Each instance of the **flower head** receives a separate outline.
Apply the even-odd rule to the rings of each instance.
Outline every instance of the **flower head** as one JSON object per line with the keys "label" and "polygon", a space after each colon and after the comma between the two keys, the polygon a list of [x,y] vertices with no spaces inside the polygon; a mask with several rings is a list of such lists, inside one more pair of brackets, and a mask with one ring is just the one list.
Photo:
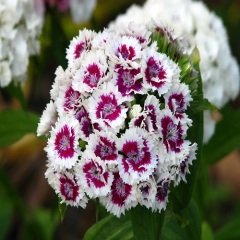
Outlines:
{"label": "flower head", "polygon": [[[79,32],[79,36],[72,41],[67,52],[68,66],[66,71],[59,67],[56,72],[56,77],[51,92],[51,111],[45,111],[39,125],[39,134],[49,132],[48,144],[45,149],[48,157],[46,176],[50,184],[63,201],[71,205],[85,207],[87,195],[89,199],[98,198],[107,210],[118,217],[127,210],[139,204],[145,206],[153,211],[160,211],[166,208],[171,183],[176,185],[185,180],[185,176],[188,171],[188,167],[195,158],[196,144],[186,140],[188,129],[191,125],[191,120],[186,112],[191,102],[191,92],[187,85],[183,83],[180,74],[180,67],[164,52],[158,52],[157,43],[149,38],[150,34],[146,32],[141,33],[138,28],[126,29],[126,33],[106,29],[101,33],[84,30]],[[50,119],[53,112],[55,116],[52,123]]]}

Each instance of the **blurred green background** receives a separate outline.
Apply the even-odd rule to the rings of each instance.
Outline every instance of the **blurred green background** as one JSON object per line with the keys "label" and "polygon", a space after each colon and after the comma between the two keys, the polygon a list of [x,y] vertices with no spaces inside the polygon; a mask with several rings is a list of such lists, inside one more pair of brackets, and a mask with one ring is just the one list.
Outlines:
{"label": "blurred green background", "polygon": [[[85,232],[95,221],[95,203],[90,203],[85,210],[63,206],[59,207],[58,200],[44,177],[46,157],[43,151],[45,143],[44,139],[37,139],[34,134],[28,134],[15,144],[0,148],[0,239],[34,239],[38,240],[57,239],[62,240],[82,239]],[[24,95],[28,109],[36,113],[32,118],[32,127],[36,127],[39,115],[45,107],[50,98],[49,93],[54,77],[55,68],[59,65],[66,67],[65,50],[73,36],[77,34],[80,28],[86,27],[97,30],[101,30],[120,13],[124,13],[132,3],[143,4],[143,0],[123,0],[119,1],[107,0],[98,0],[96,8],[90,21],[83,24],[74,24],[69,14],[62,14],[50,8],[45,17],[45,22],[41,39],[41,56],[32,57],[29,69],[29,78],[24,88]],[[197,200],[203,221],[202,228],[202,240],[215,239],[219,240],[240,239],[240,148],[233,151],[229,154],[225,151],[221,154],[208,157],[209,150],[216,146],[213,139],[209,146],[204,147],[204,156],[195,190],[194,196]],[[204,2],[223,19],[229,35],[229,39],[233,55],[240,61],[240,0],[209,0]],[[18,101],[10,95],[8,91],[1,90],[0,99],[0,110],[9,107],[16,109],[20,108]],[[229,105],[238,110],[235,119],[240,119],[240,98]],[[223,142],[229,139],[222,137]],[[220,123],[219,129],[224,128]],[[205,159],[211,158],[210,162]],[[173,239],[178,239],[175,235]]]}

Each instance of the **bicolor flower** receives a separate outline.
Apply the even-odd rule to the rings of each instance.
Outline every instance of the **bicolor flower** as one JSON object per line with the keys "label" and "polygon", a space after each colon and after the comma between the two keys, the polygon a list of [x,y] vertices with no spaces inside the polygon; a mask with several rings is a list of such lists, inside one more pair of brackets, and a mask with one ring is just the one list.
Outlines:
{"label": "bicolor flower", "polygon": [[99,123],[100,127],[104,128],[109,127],[113,129],[113,131],[118,131],[123,127],[126,116],[127,109],[125,105],[120,105],[124,102],[124,98],[121,96],[116,87],[115,87],[111,84],[107,83],[109,84],[103,84],[102,87],[93,93],[92,97],[90,97],[87,106],[88,106],[91,120],[95,123]]}
{"label": "bicolor flower", "polygon": [[192,96],[191,98],[189,87],[186,84],[182,83],[178,84],[173,84],[172,88],[168,91],[164,97],[165,98],[166,106],[169,108],[176,118],[180,118],[181,119],[185,117],[187,108],[192,100]]}
{"label": "bicolor flower", "polygon": [[119,37],[115,38],[111,45],[110,43],[109,48],[107,53],[109,57],[113,62],[114,63],[122,65],[123,67],[138,68],[139,66],[139,62],[141,58],[142,52],[141,50],[141,46],[139,42],[136,38],[127,36],[121,36],[123,37]]}
{"label": "bicolor flower", "polygon": [[83,208],[85,208],[88,201],[81,183],[79,181],[76,176],[68,172],[63,173],[65,174],[60,173],[59,175],[58,173],[58,183],[55,189],[62,201],[68,205],[75,206],[80,206]]}
{"label": "bicolor flower", "polygon": [[137,193],[137,197],[139,204],[148,208],[154,207],[153,206],[155,202],[155,199],[157,191],[156,184],[155,180],[151,177],[148,180],[144,181],[141,182],[137,184],[136,189]]}
{"label": "bicolor flower", "polygon": [[59,97],[57,97],[56,102],[57,109],[60,116],[66,114],[66,113],[70,113],[74,114],[77,110],[80,105],[81,101],[81,96],[80,92],[77,91],[72,88],[72,86],[70,86],[66,85],[66,86],[61,88],[60,90]]}
{"label": "bicolor flower", "polygon": [[82,61],[81,66],[76,72],[74,76],[72,84],[74,89],[82,93],[88,92],[87,93],[91,92],[96,88],[106,79],[107,69],[108,66],[106,57],[102,51],[96,51],[98,52],[93,51],[95,52],[89,52]]}
{"label": "bicolor flower", "polygon": [[124,68],[124,67],[120,65],[116,65],[115,68],[113,76],[114,80],[115,81],[118,88],[118,90],[124,97],[127,96],[133,96],[134,93],[141,93],[143,92],[142,81],[142,75],[140,69],[141,68],[134,69]]}
{"label": "bicolor flower", "polygon": [[85,151],[79,163],[75,168],[82,183],[88,196],[92,198],[98,197],[105,196],[110,192],[111,185],[113,180],[113,176],[111,172],[108,171],[105,162],[100,159],[100,158],[95,156],[92,152],[86,151]]}
{"label": "bicolor flower", "polygon": [[167,93],[171,86],[174,81],[179,81],[179,79],[177,78],[175,73],[178,68],[178,66],[169,58],[165,54],[157,52],[154,47],[150,47],[145,49],[144,56],[142,60],[143,70],[143,75],[144,87],[148,90],[153,91],[157,90],[157,91],[160,96],[163,94]]}
{"label": "bicolor flower", "polygon": [[50,163],[54,168],[59,169],[69,168],[73,167],[78,159],[79,154],[80,154],[78,145],[79,131],[79,122],[75,118],[68,116],[64,116],[57,121],[54,127],[51,131],[51,135],[45,148]]}
{"label": "bicolor flower", "polygon": [[53,101],[50,101],[47,105],[44,111],[43,112],[38,125],[37,130],[37,136],[40,136],[48,134],[51,128],[55,123],[57,120],[57,114],[55,105]]}
{"label": "bicolor flower", "polygon": [[161,181],[157,183],[157,189],[155,199],[154,206],[153,204],[152,210],[155,211],[161,212],[161,211],[166,209],[166,205],[168,200],[169,188],[169,183],[167,179],[163,180],[161,180]]}
{"label": "bicolor flower", "polygon": [[157,160],[155,148],[153,140],[148,134],[145,130],[138,128],[133,128],[127,130],[121,137],[118,142],[118,149],[120,156],[118,161],[120,174],[124,182],[131,184],[139,183],[141,181],[148,179],[151,174],[152,174],[157,163]]}
{"label": "bicolor flower", "polygon": [[88,150],[93,153],[108,165],[113,165],[111,164],[117,165],[118,152],[116,144],[118,140],[116,136],[116,135],[113,134],[109,132],[104,132],[102,131],[97,134],[92,134],[90,135],[87,147],[86,151],[87,150]]}
{"label": "bicolor flower", "polygon": [[159,121],[161,113],[160,110],[160,101],[153,95],[148,95],[144,103],[144,111],[140,114],[131,120],[130,125],[132,127],[139,127],[144,129],[151,133],[157,133],[159,129],[158,128]]}
{"label": "bicolor flower", "polygon": [[180,68],[164,53],[159,51],[155,42],[149,39],[148,31],[144,31],[142,37],[140,29],[134,27],[128,31],[125,26],[117,31],[106,29],[100,34],[86,30],[80,31],[79,36],[72,41],[67,52],[68,66],[66,70],[58,68],[56,72],[56,77],[51,92],[51,101],[44,112],[39,125],[38,133],[50,134],[46,148],[48,158],[46,176],[49,183],[65,203],[72,205],[85,207],[87,199],[98,198],[107,210],[118,217],[127,210],[140,204],[154,211],[160,211],[166,208],[170,183],[176,185],[183,181],[191,163],[196,157],[196,144],[186,140],[188,129],[191,125],[191,119],[185,114],[191,100],[191,93],[187,85],[180,83]]}
{"label": "bicolor flower", "polygon": [[79,30],[79,35],[73,39],[70,43],[69,47],[67,50],[67,58],[69,66],[72,66],[82,57],[85,52],[90,50],[91,48],[91,43],[92,39],[96,36],[96,33],[90,30],[85,29],[80,31]]}
{"label": "bicolor flower", "polygon": [[106,207],[107,211],[111,212],[112,213],[118,217],[120,217],[120,215],[125,213],[125,210],[127,210],[131,208],[131,207],[135,207],[137,204],[136,198],[135,189],[132,185],[125,183],[120,176],[118,172],[114,172],[116,173],[113,173],[113,181],[110,192],[106,197],[100,198],[100,202]]}
{"label": "bicolor flower", "polygon": [[171,112],[167,109],[163,111],[162,110],[162,114],[160,118],[160,134],[162,138],[163,143],[168,153],[175,152],[173,153],[178,153],[181,151],[181,147],[184,141],[183,139],[186,131],[186,127],[182,125],[180,121],[175,118]]}

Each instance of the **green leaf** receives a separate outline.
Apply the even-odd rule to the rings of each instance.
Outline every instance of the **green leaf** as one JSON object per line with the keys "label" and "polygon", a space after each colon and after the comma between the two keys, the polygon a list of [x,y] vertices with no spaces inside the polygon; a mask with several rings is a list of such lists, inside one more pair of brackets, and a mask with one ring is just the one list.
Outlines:
{"label": "green leaf", "polygon": [[2,240],[6,239],[6,235],[8,230],[10,226],[13,213],[13,207],[8,198],[5,197],[0,195],[0,229],[0,240]]}
{"label": "green leaf", "polygon": [[209,110],[213,111],[217,111],[218,109],[216,106],[211,103],[206,99],[202,99],[204,100],[196,105],[192,105],[192,106],[194,109],[194,110],[198,112],[199,111]]}
{"label": "green leaf", "polygon": [[162,231],[160,239],[163,240],[183,240],[188,239],[186,233],[182,228],[180,224],[178,222],[176,217],[175,217],[171,214],[166,214],[165,220],[162,229]]}
{"label": "green leaf", "polygon": [[0,112],[0,147],[4,147],[11,144],[15,142],[28,133],[32,133],[36,132],[37,126],[39,120],[39,116],[33,113],[27,112],[25,112],[21,110],[4,110]]}
{"label": "green leaf", "polygon": [[228,154],[234,150],[240,147],[240,109],[234,109],[229,105],[227,105],[227,106],[223,108],[221,112],[223,117],[221,121],[217,124],[215,132],[213,136],[210,140],[203,148],[203,158],[205,162],[209,164],[213,164],[219,160],[220,160]]}
{"label": "green leaf", "polygon": [[128,214],[125,215],[119,218],[117,218],[112,215],[110,215],[104,218],[88,229],[83,239],[84,240],[120,240],[118,239],[125,240],[129,240],[133,239],[133,236],[131,223],[129,219]]}
{"label": "green leaf", "polygon": [[207,222],[203,222],[202,225],[202,233],[201,240],[214,240],[214,236],[211,228]]}
{"label": "green leaf", "polygon": [[200,240],[201,236],[201,219],[199,211],[197,206],[192,200],[189,205],[183,210],[181,211],[177,214],[170,212],[167,213],[165,219],[162,229],[161,238],[159,239],[164,240],[184,240],[188,239],[195,240]]}
{"label": "green leaf", "polygon": [[240,220],[239,216],[238,216],[233,219],[230,219],[229,223],[227,223],[216,233],[215,238],[217,240],[235,240],[240,239]]}
{"label": "green leaf", "polygon": [[59,220],[59,215],[57,212],[53,212],[49,210],[39,208],[35,210],[33,214],[33,218],[35,222],[38,229],[38,231],[35,231],[39,233],[39,230],[40,228],[43,236],[41,239],[44,239],[49,240],[53,239],[54,232],[56,228],[58,225],[60,218]]}
{"label": "green leaf", "polygon": [[201,218],[199,210],[197,204],[192,200],[187,207],[183,210],[181,214],[183,221],[183,226],[185,229],[187,233],[189,239],[196,240],[200,240],[201,238]]}
{"label": "green leaf", "polygon": [[141,206],[138,206],[130,210],[131,214],[132,225],[134,234],[134,239],[149,240],[157,240],[160,238],[161,228],[163,223],[164,217],[164,213],[154,213],[150,210],[146,208]]}

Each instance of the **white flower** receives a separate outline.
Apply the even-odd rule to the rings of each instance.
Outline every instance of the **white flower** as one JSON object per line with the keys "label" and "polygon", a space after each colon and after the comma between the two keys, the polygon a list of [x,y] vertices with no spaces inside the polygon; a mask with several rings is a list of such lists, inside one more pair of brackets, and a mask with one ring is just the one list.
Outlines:
{"label": "white flower", "polygon": [[122,135],[117,144],[119,153],[120,153],[120,157],[118,160],[119,172],[124,182],[129,184],[133,184],[138,183],[141,181],[147,180],[151,174],[153,174],[154,169],[157,164],[157,160],[156,151],[153,139],[148,134],[145,130],[138,128],[129,129]]}
{"label": "white flower", "polygon": [[38,125],[37,132],[37,136],[47,135],[49,132],[51,128],[55,123],[57,120],[57,116],[56,107],[53,101],[50,101],[47,105],[44,111],[43,112]]}
{"label": "white flower", "polygon": [[97,0],[70,0],[70,8],[72,16],[74,22],[78,23],[87,21],[89,20],[96,5]]}
{"label": "white flower", "polygon": [[114,173],[113,172],[114,179],[113,177],[113,182],[112,184],[110,193],[105,197],[100,198],[100,202],[106,207],[107,211],[108,211],[114,214],[115,216],[120,217],[120,215],[125,213],[125,210],[127,210],[137,205],[136,195],[134,186],[124,183],[118,172]]}
{"label": "white flower", "polygon": [[115,88],[112,84],[108,83],[109,84],[103,84],[100,89],[96,90],[89,99],[87,103],[87,108],[89,109],[90,117],[93,123],[98,123],[102,128],[111,127],[114,131],[118,131],[124,126],[124,122],[126,117],[127,108],[123,105],[120,105],[124,102],[124,98],[121,96],[116,87]]}
{"label": "white flower", "polygon": [[69,47],[67,50],[67,55],[66,57],[68,61],[68,65],[71,67],[75,65],[73,64],[76,64],[76,61],[80,59],[87,50],[88,52],[91,48],[91,42],[96,35],[96,33],[90,30],[85,29],[80,31],[79,30],[79,35],[73,39],[70,43]]}
{"label": "white flower", "polygon": [[86,192],[90,198],[92,198],[106,196],[110,191],[113,179],[113,174],[109,171],[107,169],[106,163],[89,151],[85,151],[83,154],[79,163],[75,168],[78,176]]}
{"label": "white flower", "polygon": [[50,133],[51,135],[45,148],[49,160],[49,164],[54,168],[57,169],[72,168],[77,161],[80,154],[80,151],[78,145],[79,132],[80,132],[79,128],[79,124],[77,120],[72,117],[66,116],[61,118],[60,118],[52,129]]}
{"label": "white flower", "polygon": [[[159,95],[166,93],[174,82],[179,82],[179,76],[180,70],[177,65],[164,54],[156,51],[155,47],[149,47],[151,48],[146,48],[143,59],[142,58],[143,72],[144,87],[148,90],[153,90],[151,91],[157,90]],[[178,71],[178,74],[176,74],[176,71]]]}
{"label": "white flower", "polygon": [[3,87],[7,86],[10,83],[11,79],[11,73],[10,66],[8,61],[0,61],[0,86]]}
{"label": "white flower", "polygon": [[6,0],[1,0],[0,15],[0,73],[3,67],[6,70],[1,74],[0,81],[0,87],[6,87],[12,80],[16,81],[21,82],[25,80],[30,56],[39,53],[39,48],[38,37],[40,33],[42,26],[43,22],[43,18],[42,14],[37,11],[34,1],[28,0],[23,1],[21,0],[14,0],[10,1]]}
{"label": "white flower", "polygon": [[107,67],[108,67],[107,63],[107,59],[103,52],[99,50],[100,51],[95,51],[91,52],[82,59],[81,64],[81,68],[76,71],[72,81],[73,87],[76,90],[82,93],[89,92],[91,92],[101,84],[107,76],[106,75]]}
{"label": "white flower", "polygon": [[[221,108],[230,100],[235,99],[239,92],[240,80],[239,68],[234,57],[232,56],[228,41],[227,32],[220,18],[208,10],[206,6],[201,1],[183,0],[147,0],[143,7],[131,6],[125,14],[119,16],[116,21],[110,24],[111,29],[117,28],[120,29],[125,29],[134,24],[144,25],[146,29],[151,31],[158,26],[161,28],[167,27],[173,30],[172,38],[181,44],[183,52],[189,54],[197,46],[200,56],[200,70],[203,82],[204,96],[211,102],[219,108]],[[206,125],[215,126],[214,121],[210,120],[211,122],[205,121],[204,142],[207,142],[214,133],[214,128]]]}
{"label": "white flower", "polygon": [[130,111],[129,116],[130,118],[134,118],[139,116],[142,110],[142,107],[138,104],[134,104],[136,105],[133,105]]}

